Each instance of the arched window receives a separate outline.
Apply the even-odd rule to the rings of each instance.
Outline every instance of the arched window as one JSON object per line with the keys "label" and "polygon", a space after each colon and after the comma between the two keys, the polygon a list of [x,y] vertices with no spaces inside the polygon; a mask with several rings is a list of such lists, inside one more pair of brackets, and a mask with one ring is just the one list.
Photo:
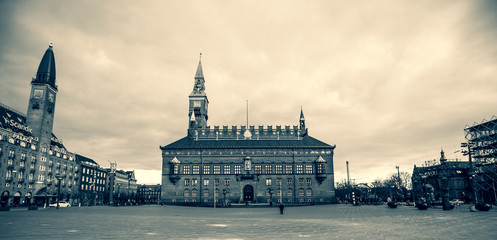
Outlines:
{"label": "arched window", "polygon": [[190,197],[190,190],[189,189],[185,189],[184,192],[184,197]]}
{"label": "arched window", "polygon": [[209,190],[207,189],[206,188],[203,192],[203,197],[209,197]]}
{"label": "arched window", "polygon": [[191,196],[193,197],[197,197],[198,195],[198,191],[196,189],[192,189],[191,192]]}
{"label": "arched window", "polygon": [[292,189],[288,189],[287,192],[287,196],[293,196],[293,190]]}
{"label": "arched window", "polygon": [[305,192],[304,193],[304,189],[299,189],[299,191],[298,192],[300,197],[304,196]]}
{"label": "arched window", "polygon": [[312,189],[308,188],[306,191],[306,196],[312,196]]}

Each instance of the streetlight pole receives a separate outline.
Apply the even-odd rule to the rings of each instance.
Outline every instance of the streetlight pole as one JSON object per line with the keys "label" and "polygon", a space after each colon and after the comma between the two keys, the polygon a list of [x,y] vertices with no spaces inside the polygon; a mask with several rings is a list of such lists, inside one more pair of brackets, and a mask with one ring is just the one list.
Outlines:
{"label": "streetlight pole", "polygon": [[116,184],[118,185],[118,193],[117,206],[119,206],[120,202],[120,189],[121,183]]}
{"label": "streetlight pole", "polygon": [[471,193],[473,196],[472,200],[473,204],[472,208],[471,206],[470,209],[472,211],[474,211],[474,209],[477,203],[477,196],[475,192],[473,181],[474,183],[474,180],[475,174],[472,161],[472,155],[471,157],[472,149],[471,150],[472,144],[473,143],[468,141],[467,143],[461,143],[461,147],[467,147],[468,150],[463,150],[463,155],[468,155],[469,166],[468,173],[468,183]]}
{"label": "streetlight pole", "polygon": [[56,177],[58,181],[58,185],[57,200],[57,209],[59,209],[60,192],[60,190],[61,180],[65,177],[60,175],[61,174],[56,174],[56,176],[54,177]]}

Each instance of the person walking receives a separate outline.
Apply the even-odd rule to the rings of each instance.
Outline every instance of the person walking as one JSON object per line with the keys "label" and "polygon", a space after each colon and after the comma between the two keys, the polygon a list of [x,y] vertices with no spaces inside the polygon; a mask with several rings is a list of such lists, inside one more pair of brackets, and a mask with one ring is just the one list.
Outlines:
{"label": "person walking", "polygon": [[281,214],[283,214],[284,210],[284,205],[282,204],[279,205],[280,213]]}

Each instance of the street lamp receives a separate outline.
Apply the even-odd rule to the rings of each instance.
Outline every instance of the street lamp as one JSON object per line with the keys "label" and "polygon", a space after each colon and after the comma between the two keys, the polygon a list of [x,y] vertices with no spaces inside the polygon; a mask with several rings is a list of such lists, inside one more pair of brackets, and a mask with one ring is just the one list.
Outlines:
{"label": "street lamp", "polygon": [[118,187],[118,195],[117,206],[119,206],[120,200],[120,187],[122,183],[117,183]]}
{"label": "street lamp", "polygon": [[56,176],[54,177],[56,177],[58,181],[58,185],[57,200],[57,209],[59,209],[60,192],[60,190],[61,180],[65,178],[65,175],[56,174]]}
{"label": "street lamp", "polygon": [[226,199],[227,189],[223,189],[224,201],[224,205],[226,205]]}
{"label": "street lamp", "polygon": [[472,159],[472,155],[471,155],[473,150],[471,149],[474,145],[474,143],[468,141],[468,143],[464,142],[465,143],[461,143],[461,147],[463,147],[463,148],[467,147],[467,152],[466,150],[462,150],[463,155],[468,155],[469,164],[469,168],[467,172],[468,178],[468,183],[471,193],[473,195],[472,202],[473,200],[473,205],[474,206],[470,207],[470,211],[474,211],[474,209],[477,203],[477,196],[475,192],[473,181],[475,176],[475,172],[473,166]]}
{"label": "street lamp", "polygon": [[270,187],[269,192],[270,194],[269,205],[272,206],[272,199],[273,191]]}

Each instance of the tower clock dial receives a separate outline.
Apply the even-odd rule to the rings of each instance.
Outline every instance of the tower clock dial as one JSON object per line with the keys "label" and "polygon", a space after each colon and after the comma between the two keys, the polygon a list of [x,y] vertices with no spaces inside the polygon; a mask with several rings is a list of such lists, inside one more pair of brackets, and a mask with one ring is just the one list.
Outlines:
{"label": "tower clock dial", "polygon": [[42,99],[43,97],[43,90],[41,89],[35,89],[33,93],[33,97],[36,99]]}
{"label": "tower clock dial", "polygon": [[199,101],[194,101],[193,103],[193,107],[201,107],[201,102]]}

